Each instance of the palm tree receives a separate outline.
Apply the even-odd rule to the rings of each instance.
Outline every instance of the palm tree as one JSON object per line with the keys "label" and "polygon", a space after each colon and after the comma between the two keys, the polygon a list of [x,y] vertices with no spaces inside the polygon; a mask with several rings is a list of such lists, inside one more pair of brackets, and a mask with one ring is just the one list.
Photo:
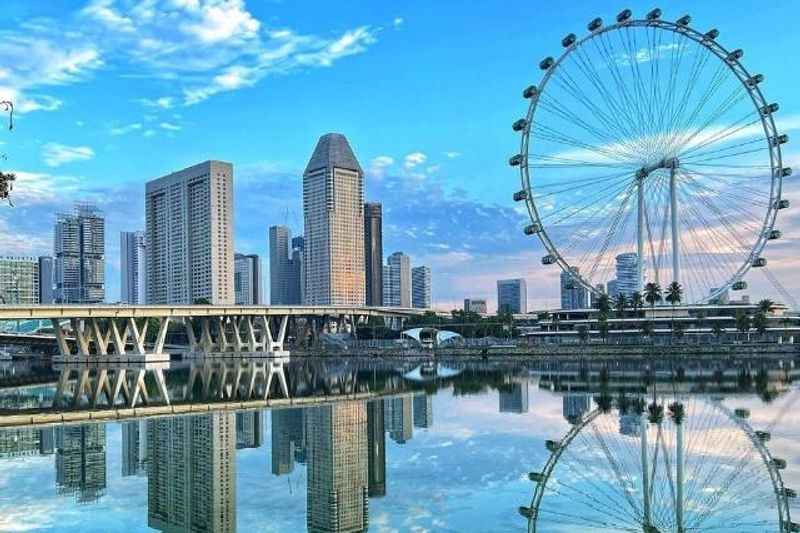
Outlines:
{"label": "palm tree", "polygon": [[718,322],[714,322],[712,328],[713,333],[715,336],[718,342],[721,340],[722,336],[724,333],[724,329],[722,325]]}
{"label": "palm tree", "polygon": [[637,291],[632,294],[631,299],[631,306],[633,309],[635,316],[638,316],[638,312],[643,306],[644,302],[642,294]]}
{"label": "palm tree", "polygon": [[751,321],[750,316],[743,312],[739,312],[736,316],[736,327],[739,332],[744,333],[748,333],[748,342],[749,340],[749,331],[751,328]]}
{"label": "palm tree", "polygon": [[672,281],[667,288],[665,300],[672,306],[671,327],[672,333],[674,336],[675,331],[674,310],[676,305],[681,302],[682,296],[683,291],[681,285],[676,281]]}
{"label": "palm tree", "polygon": [[753,318],[752,323],[752,327],[756,329],[760,337],[766,333],[767,327],[767,317],[765,312],[760,310]]}
{"label": "palm tree", "polygon": [[647,321],[642,324],[641,330],[642,336],[647,337],[649,340],[653,334],[654,329],[653,324],[652,322]]}
{"label": "palm tree", "polygon": [[579,338],[581,343],[585,345],[588,342],[589,338],[589,331],[587,326],[585,325],[580,325],[577,329]]}
{"label": "palm tree", "polygon": [[604,343],[607,341],[609,331],[609,327],[607,319],[607,314],[602,312],[601,312],[598,318],[598,329]]}
{"label": "palm tree", "polygon": [[662,300],[662,290],[659,284],[652,282],[648,282],[645,287],[645,295],[644,297],[647,303],[653,308],[656,304]]}
{"label": "palm tree", "polygon": [[758,307],[759,311],[763,313],[767,313],[771,310],[774,305],[773,301],[765,298],[765,299],[760,300],[758,303]]}
{"label": "palm tree", "polygon": [[615,304],[616,312],[618,318],[624,318],[624,314],[625,310],[628,305],[627,299],[623,293],[620,293],[616,299]]}
{"label": "palm tree", "polygon": [[602,293],[598,298],[597,302],[598,308],[600,312],[606,314],[610,311],[610,300],[608,294]]}

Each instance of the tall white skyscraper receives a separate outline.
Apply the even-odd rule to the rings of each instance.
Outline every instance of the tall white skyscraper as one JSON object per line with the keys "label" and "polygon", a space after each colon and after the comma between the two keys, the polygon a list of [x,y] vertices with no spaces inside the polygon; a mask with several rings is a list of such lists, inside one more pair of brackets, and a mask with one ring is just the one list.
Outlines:
{"label": "tall white skyscraper", "polygon": [[233,167],[230,163],[212,160],[204,162],[146,183],[146,241],[148,249],[147,272],[147,304],[190,304],[199,299],[206,299],[213,304],[234,304],[233,190]]}
{"label": "tall white skyscraper", "polygon": [[521,278],[514,279],[497,280],[497,291],[498,311],[502,312],[519,313],[527,313],[527,287],[526,280]]}
{"label": "tall white skyscraper", "polygon": [[[631,297],[634,292],[641,292],[642,288],[641,284],[641,280],[637,280],[639,260],[637,253],[624,253],[616,256],[616,293],[623,294],[627,297]],[[617,296],[609,292],[609,296]]]}
{"label": "tall white skyscraper", "polygon": [[399,307],[407,308],[411,307],[411,276],[410,257],[401,252],[395,252],[387,258],[387,264],[383,270],[383,296],[384,306]]}
{"label": "tall white skyscraper", "polygon": [[236,253],[234,262],[235,266],[234,282],[235,300],[236,305],[259,305],[262,303],[261,292],[261,276],[260,259],[258,255],[252,254],[246,255]]}
{"label": "tall white skyscraper", "polygon": [[342,134],[330,133],[320,138],[304,173],[303,180],[303,193],[305,252],[304,258],[305,272],[305,303],[312,305],[365,305],[364,223],[364,182],[362,170],[346,138]]}
{"label": "tall white skyscraper", "polygon": [[121,302],[131,304],[144,304],[146,300],[145,284],[146,274],[146,252],[144,232],[138,231],[134,232],[121,232],[120,257],[121,281]]}
{"label": "tall white skyscraper", "polygon": [[79,203],[72,214],[58,214],[54,234],[55,271],[54,275],[57,301],[61,303],[96,303],[103,302],[105,298],[105,221],[99,210],[91,204]]}
{"label": "tall white skyscraper", "polygon": [[412,306],[415,308],[422,308],[427,309],[431,307],[431,269],[426,266],[419,266],[411,269],[412,287]]}
{"label": "tall white skyscraper", "polygon": [[575,279],[572,273],[579,274],[579,267],[571,267],[571,273],[563,271],[560,274],[560,287],[561,309],[584,309],[590,306],[588,297],[589,291]]}

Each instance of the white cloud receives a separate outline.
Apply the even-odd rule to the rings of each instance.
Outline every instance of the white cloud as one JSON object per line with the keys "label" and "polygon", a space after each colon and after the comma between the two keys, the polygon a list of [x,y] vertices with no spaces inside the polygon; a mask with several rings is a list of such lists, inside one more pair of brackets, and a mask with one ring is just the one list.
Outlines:
{"label": "white cloud", "polygon": [[173,107],[174,103],[174,98],[170,97],[161,97],[154,99],[142,98],[137,101],[146,107],[152,108],[169,109]]}
{"label": "white cloud", "polygon": [[110,131],[111,135],[116,135],[114,136],[123,135],[142,129],[142,123],[132,123],[127,125],[113,128]]}
{"label": "white cloud", "polygon": [[405,156],[404,161],[404,165],[406,169],[411,169],[419,165],[424,164],[427,159],[426,153],[419,152],[414,152]]}
{"label": "white cloud", "polygon": [[449,159],[454,159],[459,157],[462,155],[461,152],[453,151],[448,151],[443,154]]}
{"label": "white cloud", "polygon": [[211,44],[227,41],[234,39],[252,39],[256,37],[261,24],[245,8],[243,0],[212,0],[204,2],[179,0],[173,4],[185,6],[190,21],[179,26],[185,33],[196,36],[202,43]]}
{"label": "white cloud", "polygon": [[393,20],[393,26],[396,28],[402,26],[404,23],[404,18],[400,17],[395,17]]}
{"label": "white cloud", "polygon": [[179,131],[183,128],[181,126],[166,122],[162,122],[159,126],[163,129],[171,131]]}
{"label": "white cloud", "polygon": [[392,157],[385,155],[375,157],[372,161],[370,166],[380,168],[385,168],[390,166],[394,164],[394,160]]}
{"label": "white cloud", "polygon": [[144,131],[143,136],[148,138],[153,136],[156,135],[156,131],[152,129],[147,129],[149,130]]}
{"label": "white cloud", "polygon": [[95,154],[91,147],[83,146],[69,146],[57,143],[46,143],[42,149],[42,156],[46,166],[55,167],[68,163],[77,161],[86,160],[93,158]]}

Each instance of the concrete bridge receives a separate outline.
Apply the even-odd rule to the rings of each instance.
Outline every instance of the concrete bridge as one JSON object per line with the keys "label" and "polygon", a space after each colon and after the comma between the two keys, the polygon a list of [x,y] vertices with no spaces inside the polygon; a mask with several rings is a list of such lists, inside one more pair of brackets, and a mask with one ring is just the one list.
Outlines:
{"label": "concrete bridge", "polygon": [[[354,331],[371,316],[383,317],[393,327],[400,329],[404,320],[425,313],[425,309],[385,308],[358,306],[260,306],[204,305],[39,305],[33,306],[3,305],[0,309],[0,320],[14,320],[35,319],[51,321],[59,353],[54,360],[61,362],[90,362],[100,360],[114,362],[148,362],[169,361],[170,355],[163,350],[170,324],[180,324],[185,332],[188,343],[187,353],[207,356],[246,352],[251,356],[256,353],[266,357],[281,357],[290,355],[286,347],[287,328],[290,320],[303,319],[305,332],[315,339],[333,322],[340,328],[349,328]],[[149,328],[155,329],[155,334],[148,337]],[[61,327],[65,321],[69,321],[69,328]]]}

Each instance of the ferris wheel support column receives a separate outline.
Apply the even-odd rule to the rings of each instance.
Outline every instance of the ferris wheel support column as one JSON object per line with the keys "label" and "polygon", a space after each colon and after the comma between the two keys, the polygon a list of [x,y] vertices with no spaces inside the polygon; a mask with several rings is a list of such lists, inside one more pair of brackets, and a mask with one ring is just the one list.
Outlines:
{"label": "ferris wheel support column", "polygon": [[652,526],[652,522],[650,502],[650,488],[647,431],[648,428],[646,415],[642,414],[640,422],[641,461],[642,463],[642,479],[644,526],[646,531]]}
{"label": "ferris wheel support column", "polygon": [[673,281],[679,283],[680,281],[680,266],[679,261],[680,247],[678,233],[677,191],[676,176],[677,160],[673,159],[670,162],[670,179],[669,183],[670,201],[671,234],[672,238],[672,259]]}
{"label": "ferris wheel support column", "polygon": [[644,178],[637,178],[637,266],[637,284],[638,286],[637,291],[641,292],[643,280],[643,266],[644,244],[644,217],[645,213],[644,186]]}
{"label": "ferris wheel support column", "polygon": [[684,439],[683,424],[678,422],[676,432],[676,457],[677,469],[676,482],[677,486],[676,493],[676,523],[678,533],[684,533]]}

